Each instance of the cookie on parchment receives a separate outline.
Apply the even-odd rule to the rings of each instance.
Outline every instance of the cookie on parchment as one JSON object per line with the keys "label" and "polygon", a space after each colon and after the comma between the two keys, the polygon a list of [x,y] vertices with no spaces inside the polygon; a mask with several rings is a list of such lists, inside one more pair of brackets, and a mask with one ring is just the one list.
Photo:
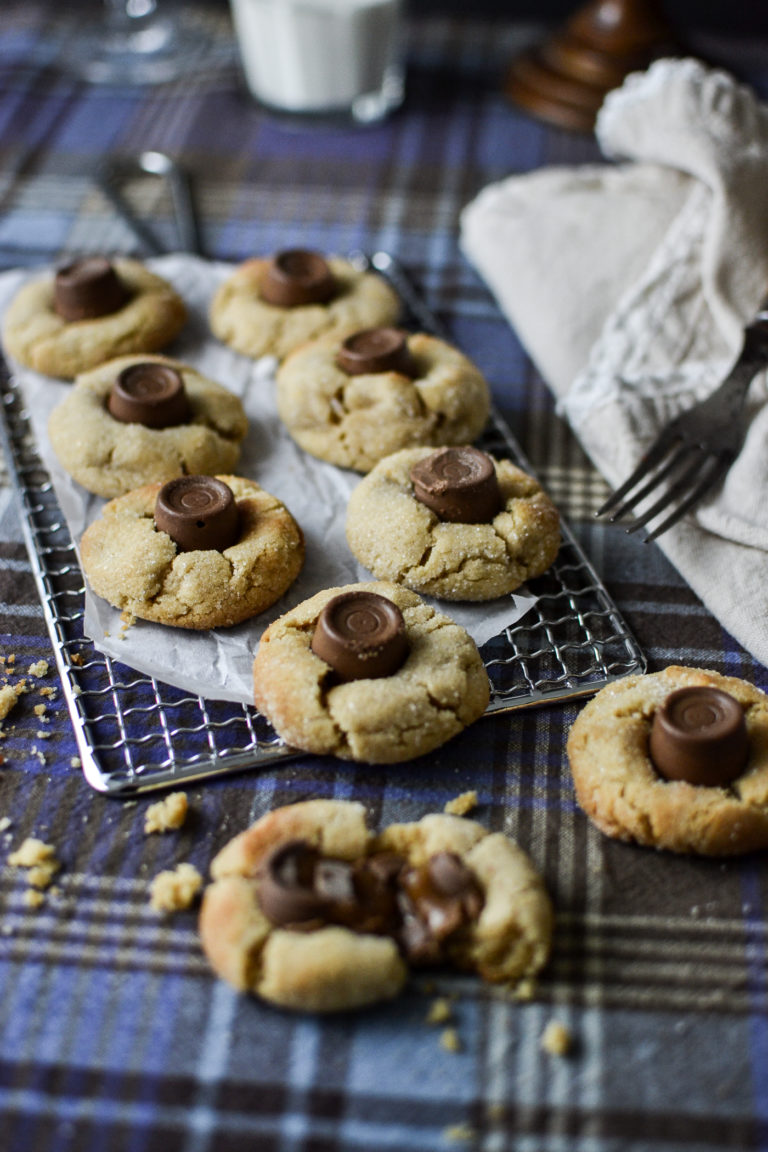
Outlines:
{"label": "cookie on parchment", "polygon": [[274,621],[262,635],[253,666],[255,704],[288,744],[306,751],[359,761],[382,763],[400,762],[433,751],[482,715],[489,701],[489,679],[474,641],[464,629],[423,602],[415,593],[392,584],[373,582],[323,590]]}
{"label": "cookie on parchment", "polygon": [[[64,469],[88,491],[105,498],[115,497],[147,483],[164,481],[183,474],[213,474],[233,471],[247,430],[247,421],[241,400],[220,384],[201,375],[190,366],[159,356],[144,355],[118,358],[80,375],[49,418],[48,432],[51,444]],[[149,427],[139,422],[125,422],[114,417],[108,407],[117,381],[139,377],[140,388],[145,391],[149,372],[159,376],[162,387],[180,375],[181,390],[188,400],[188,414],[179,422],[166,427]]]}
{"label": "cookie on parchment", "polygon": [[[383,459],[359,482],[349,498],[345,531],[352,554],[377,578],[397,582],[423,594],[453,601],[483,601],[507,594],[548,569],[557,556],[560,540],[559,513],[536,480],[506,459],[496,459],[469,446],[434,450],[428,447],[406,448]],[[430,499],[432,504],[423,503],[416,491]],[[468,500],[466,513],[459,505]]]}
{"label": "cookie on parchment", "polygon": [[351,1009],[397,996],[413,966],[444,964],[475,972],[489,982],[513,984],[536,973],[548,959],[553,925],[552,906],[542,881],[526,853],[502,833],[489,833],[478,823],[447,814],[429,814],[417,822],[390,825],[377,836],[367,830],[363,805],[351,801],[312,800],[273,810],[227,844],[210,866],[213,880],[204,893],[200,919],[201,944],[215,972],[241,992],[250,992],[283,1008],[323,1013]]}
{"label": "cookie on parchment", "polygon": [[742,679],[696,668],[671,666],[660,672],[626,677],[603,688],[582,710],[569,732],[567,751],[578,803],[599,829],[611,837],[675,852],[717,856],[736,855],[768,847],[768,696]]}
{"label": "cookie on parchment", "polygon": [[[277,375],[277,404],[280,417],[294,440],[309,454],[342,467],[367,473],[380,459],[400,449],[417,445],[453,445],[473,442],[485,426],[490,410],[490,389],[482,373],[461,351],[439,338],[423,333],[409,334],[391,328],[355,332],[343,339],[336,335],[326,335],[296,350],[281,366]],[[399,334],[403,342],[392,367],[384,356],[370,369],[356,348],[362,340],[394,341]]]}
{"label": "cookie on parchment", "polygon": [[139,618],[176,627],[199,630],[234,625],[252,617],[274,604],[297,578],[304,561],[304,539],[300,527],[283,504],[251,480],[227,474],[213,478],[231,491],[236,517],[229,537],[194,548],[194,540],[181,548],[168,532],[156,527],[158,495],[168,489],[211,478],[182,477],[163,487],[158,483],[144,486],[106,503],[101,516],[88,527],[79,542],[83,569],[92,590],[117,608]]}
{"label": "cookie on parchment", "polygon": [[[168,346],[182,329],[187,317],[186,304],[172,285],[136,260],[120,257],[111,261],[93,257],[34,279],[23,285],[11,302],[3,318],[2,335],[6,351],[22,365],[49,376],[70,379],[110,359],[127,354],[156,352]],[[103,304],[110,310],[95,315]],[[65,314],[57,311],[57,298]]]}
{"label": "cookie on parchment", "polygon": [[250,357],[273,356],[281,359],[298,346],[324,333],[338,334],[373,325],[396,323],[401,309],[398,296],[381,275],[360,268],[350,261],[339,257],[324,257],[313,251],[297,249],[279,252],[270,258],[252,258],[239,265],[219,287],[212,300],[209,319],[214,335],[236,351]]}

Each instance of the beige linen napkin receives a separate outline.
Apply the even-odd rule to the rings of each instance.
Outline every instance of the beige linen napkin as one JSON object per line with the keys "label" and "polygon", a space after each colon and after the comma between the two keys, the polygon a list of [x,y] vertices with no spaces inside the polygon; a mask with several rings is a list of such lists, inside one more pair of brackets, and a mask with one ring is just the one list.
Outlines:
{"label": "beige linen napkin", "polygon": [[[693,59],[662,59],[608,94],[598,116],[596,134],[605,157],[621,163],[544,170],[507,179],[482,191],[461,215],[461,242],[465,254],[488,283],[588,453],[611,485],[621,482],[663,424],[716,386],[740,351],[742,329],[768,292],[768,108],[731,76]],[[721,489],[658,541],[660,546],[718,620],[761,662],[768,665],[768,414],[765,372],[758,375],[748,396],[749,429],[744,447]]]}

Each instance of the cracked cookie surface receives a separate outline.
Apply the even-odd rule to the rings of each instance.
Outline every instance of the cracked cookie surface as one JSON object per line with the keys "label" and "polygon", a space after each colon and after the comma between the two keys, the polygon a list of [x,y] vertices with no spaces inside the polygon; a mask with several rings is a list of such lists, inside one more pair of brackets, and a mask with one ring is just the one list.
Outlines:
{"label": "cracked cookie surface", "polygon": [[326,800],[303,801],[268,813],[226,845],[211,862],[212,882],[204,892],[200,920],[202,946],[215,972],[240,991],[251,992],[279,1006],[303,1011],[330,1012],[359,1007],[397,995],[408,977],[409,966],[391,937],[325,923],[308,930],[297,930],[273,924],[258,903],[265,861],[279,846],[298,839],[327,857],[354,863],[378,853],[398,853],[411,867],[421,867],[436,853],[453,852],[472,873],[482,892],[483,906],[477,918],[457,932],[448,949],[450,966],[476,972],[488,982],[513,984],[536,973],[548,959],[553,927],[553,909],[541,878],[527,854],[503,833],[490,833],[478,823],[447,814],[430,814],[415,822],[389,825],[377,835],[367,830],[364,807],[357,802]]}
{"label": "cracked cookie surface", "polygon": [[296,350],[277,371],[277,410],[290,434],[305,451],[328,462],[366,473],[382,458],[402,448],[418,445],[444,446],[471,443],[481,433],[490,413],[490,389],[480,370],[459,350],[430,334],[418,333],[407,336],[407,346],[418,373],[414,379],[395,371],[350,376],[334,362],[342,342],[337,336],[322,337]]}
{"label": "cracked cookie surface", "polygon": [[335,296],[328,303],[283,307],[268,303],[259,297],[259,286],[270,264],[270,259],[253,258],[244,262],[218,288],[211,303],[209,319],[214,335],[236,351],[253,358],[269,355],[281,359],[298,346],[324,333],[341,334],[364,328],[395,323],[400,313],[400,302],[395,292],[380,275],[360,269],[345,259],[329,257],[327,261],[335,278],[337,289]]}
{"label": "cracked cookie surface", "polygon": [[118,257],[112,262],[118,276],[128,289],[130,299],[116,312],[93,319],[66,322],[54,309],[54,273],[25,283],[12,301],[3,319],[3,340],[7,351],[22,364],[45,375],[70,379],[110,359],[127,354],[158,351],[171,343],[186,322],[187,311],[183,299],[170,284],[137,261]]}
{"label": "cracked cookie surface", "polygon": [[[482,715],[488,703],[490,690],[487,673],[474,641],[463,628],[422,601],[414,592],[389,583],[370,582],[323,590],[280,617],[263,633],[253,665],[255,705],[270,721],[286,743],[306,751],[373,763],[396,763],[434,750]],[[404,664],[392,676],[337,683],[331,669],[310,647],[315,624],[325,604],[337,594],[354,590],[377,592],[394,602],[404,615],[409,652]]]}
{"label": "cracked cookie surface", "polygon": [[381,460],[353,491],[348,502],[346,529],[348,543],[355,557],[378,578],[401,583],[421,593],[448,600],[483,601],[512,592],[530,578],[540,575],[554,562],[560,545],[559,513],[536,480],[507,460],[493,460],[504,506],[490,523],[473,524],[444,522],[415,497],[409,471],[416,462],[430,455],[432,448],[407,448]]}
{"label": "cracked cookie surface", "polygon": [[[697,668],[670,666],[661,672],[627,677],[602,689],[581,711],[569,733],[567,748],[577,798],[582,809],[604,833],[612,837],[675,852],[716,856],[735,855],[768,847],[768,697],[756,687],[740,679]],[[663,779],[655,770],[647,748],[655,711],[673,690],[690,686],[718,688],[734,697],[744,709],[749,741],[749,758],[744,772],[727,787],[711,787]]]}
{"label": "cracked cookie surface", "polygon": [[251,480],[223,474],[219,477],[233,490],[240,518],[239,538],[235,544],[221,552],[210,550],[180,552],[167,533],[155,529],[153,515],[160,483],[144,486],[107,503],[100,518],[87,528],[80,541],[83,569],[94,592],[117,608],[142,619],[182,628],[205,629],[235,625],[265,610],[279,599],[299,574],[304,560],[304,536],[291,514],[280,501]]}
{"label": "cracked cookie surface", "polygon": [[[212,474],[231,471],[236,465],[247,429],[247,419],[240,399],[219,384],[203,376],[189,366],[161,356],[140,355],[117,358],[79,376],[60,404],[51,413],[48,426],[49,438],[54,451],[67,472],[88,491],[105,498],[119,496],[143,484],[166,481],[184,474]],[[191,420],[183,424],[163,429],[151,429],[137,423],[127,424],[114,419],[107,409],[107,402],[114,380],[121,371],[133,364],[148,361],[169,365],[181,373],[192,412]]]}

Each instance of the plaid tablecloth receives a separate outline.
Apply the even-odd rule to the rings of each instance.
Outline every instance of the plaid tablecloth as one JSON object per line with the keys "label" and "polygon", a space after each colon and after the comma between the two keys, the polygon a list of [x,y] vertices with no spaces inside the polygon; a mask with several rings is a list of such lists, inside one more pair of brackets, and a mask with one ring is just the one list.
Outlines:
{"label": "plaid tablecloth", "polygon": [[[0,488],[0,623],[4,676],[13,685],[41,658],[52,670],[31,684],[6,721],[0,751],[0,1148],[8,1152],[192,1152],[468,1149],[525,1152],[707,1152],[768,1147],[768,1005],[765,866],[761,857],[722,862],[676,857],[608,841],[590,825],[575,803],[565,756],[565,736],[579,705],[552,706],[486,719],[436,753],[394,768],[375,768],[308,757],[190,787],[191,818],[180,832],[146,837],[142,822],[149,800],[115,801],[94,793],[72,761],[78,750],[58,691],[52,653],[22,537],[15,499],[6,481]],[[644,648],[652,671],[671,663],[700,664],[768,686],[768,675],[711,618],[655,548],[589,519],[605,491],[491,298],[457,251],[458,210],[485,184],[515,170],[597,159],[594,141],[544,127],[504,103],[498,86],[505,63],[531,30],[509,24],[427,19],[410,24],[406,104],[386,125],[364,129],[295,126],[270,119],[243,95],[232,55],[227,10],[208,12],[218,59],[182,82],[146,89],[87,87],[64,69],[72,6],[6,2],[0,15],[0,258],[4,267],[35,265],[84,249],[136,251],[134,241],[91,181],[98,159],[156,147],[177,156],[194,175],[207,255],[230,260],[299,244],[326,250],[383,249],[402,259],[450,334],[488,373],[497,403]],[[219,846],[273,806],[310,797],[359,798],[376,826],[422,816],[468,788],[479,793],[474,817],[517,838],[541,867],[558,914],[553,956],[529,1001],[518,1001],[465,975],[415,980],[393,1005],[330,1019],[285,1014],[236,993],[212,976],[199,949],[194,910],[163,917],[148,906],[149,882],[158,871],[188,860],[205,873]],[[6,858],[29,835],[55,845],[63,870],[39,907],[29,907],[26,874]],[[755,44],[707,46],[765,92],[768,69]],[[170,208],[157,181],[140,179],[132,192],[173,248]],[[571,1054],[558,1058],[541,1049],[542,1032],[555,1019],[574,1037]],[[436,996],[450,997],[454,1046],[426,1016]]]}

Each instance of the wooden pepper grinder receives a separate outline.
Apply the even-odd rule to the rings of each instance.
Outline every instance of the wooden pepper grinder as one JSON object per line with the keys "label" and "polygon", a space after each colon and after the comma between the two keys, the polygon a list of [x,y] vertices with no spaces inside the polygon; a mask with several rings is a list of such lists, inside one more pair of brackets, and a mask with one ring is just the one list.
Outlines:
{"label": "wooden pepper grinder", "polygon": [[661,6],[661,0],[592,0],[581,8],[548,40],[514,59],[508,71],[504,86],[505,95],[526,111],[559,127],[588,132],[593,129],[597,112],[607,91],[620,85],[628,72],[645,68],[656,57],[674,52],[674,38]]}

